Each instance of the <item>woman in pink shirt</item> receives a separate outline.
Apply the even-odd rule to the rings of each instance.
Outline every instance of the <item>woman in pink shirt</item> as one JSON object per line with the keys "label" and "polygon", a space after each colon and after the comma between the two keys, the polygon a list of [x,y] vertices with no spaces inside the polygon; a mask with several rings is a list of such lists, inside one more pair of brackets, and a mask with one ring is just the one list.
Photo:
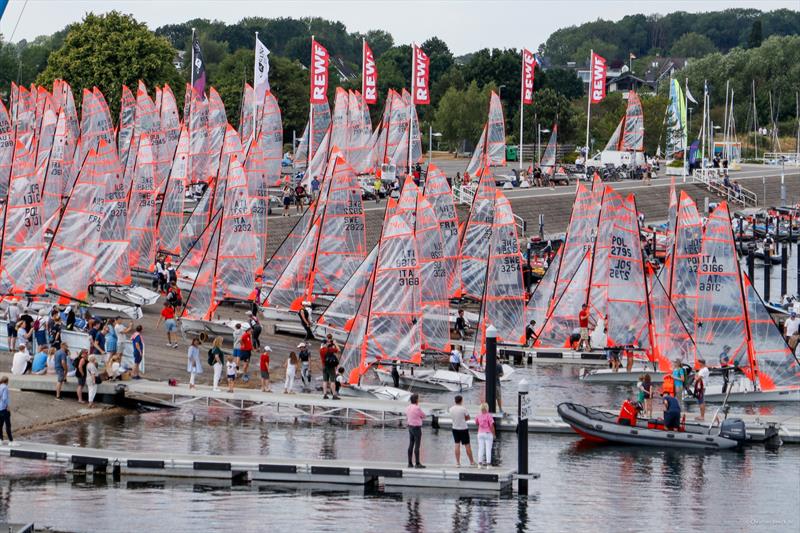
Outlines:
{"label": "woman in pink shirt", "polygon": [[491,458],[493,441],[495,436],[495,428],[493,416],[488,412],[488,403],[483,403],[480,407],[481,413],[476,417],[475,421],[478,427],[478,456],[479,468],[489,468],[491,465]]}
{"label": "woman in pink shirt", "polygon": [[[407,423],[409,434],[409,444],[407,452],[408,456],[408,468],[426,468],[420,463],[421,430],[423,421],[426,415],[418,404],[419,399],[418,394],[415,393],[410,396],[410,405],[406,408]],[[415,456],[416,464],[412,463],[412,450]]]}

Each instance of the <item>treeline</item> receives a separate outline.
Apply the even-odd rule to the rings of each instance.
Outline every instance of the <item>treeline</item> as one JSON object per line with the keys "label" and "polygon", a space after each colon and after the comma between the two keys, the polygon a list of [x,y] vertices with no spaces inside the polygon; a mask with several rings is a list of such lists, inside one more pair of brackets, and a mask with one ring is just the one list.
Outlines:
{"label": "treeline", "polygon": [[636,57],[651,56],[700,57],[716,52],[725,53],[734,48],[755,48],[761,45],[762,40],[774,35],[797,35],[800,31],[800,12],[786,9],[764,12],[754,9],[729,9],[724,11],[700,13],[674,12],[667,15],[629,15],[618,21],[599,20],[557,30],[550,36],[540,50],[552,64],[561,65],[571,61],[583,65],[587,63],[590,49],[594,49],[613,63],[627,63],[632,52]]}
{"label": "treeline", "polygon": [[[308,66],[312,33],[332,53],[330,97],[337,86],[360,89],[361,41],[366,37],[378,61],[380,101],[370,109],[377,124],[388,88],[410,87],[411,46],[396,44],[391,34],[381,30],[350,33],[342,23],[316,18],[246,18],[234,24],[198,19],[151,30],[128,15],[112,12],[101,15],[91,15],[55,34],[13,44],[0,42],[0,94],[7,98],[10,82],[51,84],[56,77],[68,80],[76,88],[98,86],[107,96],[113,114],[118,112],[121,84],[134,87],[140,78],[150,87],[169,83],[180,100],[189,77],[191,32],[194,26],[205,56],[209,83],[221,93],[231,123],[238,126],[243,82],[252,80],[254,32],[270,49],[270,83],[282,109],[285,140],[301,133],[308,116]],[[800,73],[800,37],[766,37],[771,34],[797,33],[800,26],[797,12],[782,10],[768,13],[739,9],[700,14],[675,13],[662,17],[629,16],[617,22],[598,21],[555,32],[541,48],[547,69],[536,69],[534,104],[525,109],[524,143],[537,142],[537,124],[549,129],[558,121],[560,143],[584,144],[586,112],[585,90],[573,69],[554,66],[587,55],[590,46],[610,59],[625,60],[629,50],[643,55],[667,51],[697,35],[712,42],[705,58],[693,60],[686,71],[692,92],[700,99],[703,80],[709,78],[715,115],[722,115],[725,79],[731,79],[737,93],[737,123],[741,132],[748,122],[747,107],[738,104],[749,94],[750,80],[756,80],[758,125],[766,125],[776,112],[786,135],[794,131],[790,120]],[[457,59],[443,40],[433,37],[420,44],[431,59],[431,105],[418,107],[425,145],[430,127],[441,133],[441,148],[453,148],[462,141],[475,142],[485,119],[489,90],[499,91],[505,110],[509,143],[519,142],[520,52],[514,49],[482,49]],[[626,105],[619,94],[612,94],[593,110],[590,137],[596,147],[602,147],[615,128]],[[647,151],[652,153],[663,141],[665,94],[644,97]],[[772,114],[767,101],[771,90],[773,99]],[[699,108],[691,117],[699,124]],[[634,62],[634,72],[640,72],[639,63]]]}

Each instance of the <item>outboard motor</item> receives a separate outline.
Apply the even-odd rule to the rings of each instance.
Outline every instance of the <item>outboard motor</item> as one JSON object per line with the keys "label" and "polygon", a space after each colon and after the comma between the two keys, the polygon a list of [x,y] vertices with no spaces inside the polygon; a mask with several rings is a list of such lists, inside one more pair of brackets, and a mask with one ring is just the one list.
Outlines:
{"label": "outboard motor", "polygon": [[731,418],[723,421],[720,428],[720,437],[727,438],[736,441],[740,446],[743,445],[747,438],[745,422],[741,419],[737,418]]}

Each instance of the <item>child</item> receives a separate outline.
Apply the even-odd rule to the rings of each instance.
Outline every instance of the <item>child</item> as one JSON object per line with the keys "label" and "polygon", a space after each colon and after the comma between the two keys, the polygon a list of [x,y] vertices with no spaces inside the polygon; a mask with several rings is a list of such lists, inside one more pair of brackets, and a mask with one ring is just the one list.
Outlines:
{"label": "child", "polygon": [[291,351],[287,363],[285,381],[284,394],[293,394],[294,382],[296,374],[298,363],[298,358],[295,352]]}
{"label": "child", "polygon": [[481,414],[476,417],[475,421],[478,428],[478,442],[479,446],[478,455],[479,468],[489,468],[491,465],[491,458],[493,441],[495,436],[495,428],[493,416],[488,412],[488,403],[482,403],[480,407]]}
{"label": "child", "polygon": [[234,384],[236,379],[237,367],[236,363],[232,355],[228,355],[226,361],[226,368],[228,388],[228,392],[234,392]]}
{"label": "child", "polygon": [[271,348],[268,346],[264,346],[260,358],[261,392],[271,392],[269,368]]}
{"label": "child", "polygon": [[336,389],[336,394],[338,395],[340,393],[341,387],[346,386],[346,382],[344,372],[345,371],[344,367],[339,367],[337,373],[336,381],[335,385]]}

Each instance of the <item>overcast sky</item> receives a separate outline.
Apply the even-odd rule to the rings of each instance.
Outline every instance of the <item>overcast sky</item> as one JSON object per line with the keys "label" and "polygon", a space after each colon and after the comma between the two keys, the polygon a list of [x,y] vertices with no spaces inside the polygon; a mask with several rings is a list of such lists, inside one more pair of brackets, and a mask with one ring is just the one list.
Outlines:
{"label": "overcast sky", "polygon": [[798,9],[798,0],[707,0],[699,1],[605,0],[360,0],[151,0],[27,0],[11,0],[0,24],[0,32],[9,40],[24,6],[13,40],[30,39],[42,34],[50,34],[72,22],[79,21],[88,11],[101,12],[116,10],[130,14],[153,29],[165,24],[183,22],[192,18],[218,19],[230,24],[248,16],[260,16],[269,18],[316,16],[342,21],[350,32],[382,29],[390,32],[398,43],[421,42],[432,36],[437,36],[447,42],[453,52],[458,55],[487,47],[508,48],[535,48],[557,29],[600,18],[617,20],[628,14],[641,13],[665,13],[681,10],[690,12],[720,10],[735,7],[769,10],[783,8]]}

